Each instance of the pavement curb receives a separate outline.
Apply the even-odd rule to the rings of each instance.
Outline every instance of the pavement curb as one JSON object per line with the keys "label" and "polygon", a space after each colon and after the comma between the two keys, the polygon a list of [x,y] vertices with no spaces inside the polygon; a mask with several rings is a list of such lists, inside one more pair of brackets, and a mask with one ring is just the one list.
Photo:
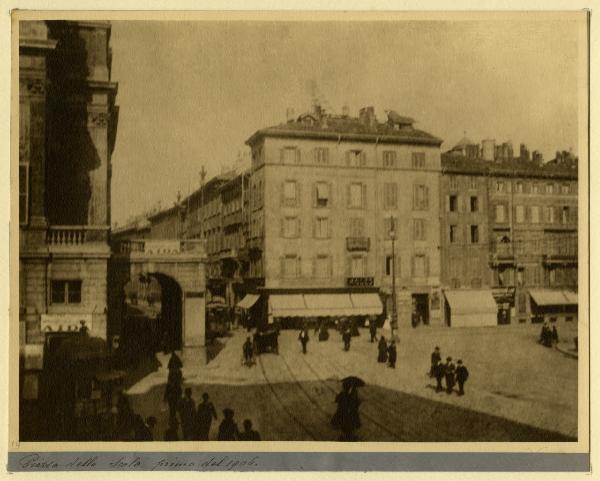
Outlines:
{"label": "pavement curb", "polygon": [[577,359],[578,359],[578,354],[567,350],[562,348],[557,345],[555,345],[554,348],[561,353],[572,358]]}

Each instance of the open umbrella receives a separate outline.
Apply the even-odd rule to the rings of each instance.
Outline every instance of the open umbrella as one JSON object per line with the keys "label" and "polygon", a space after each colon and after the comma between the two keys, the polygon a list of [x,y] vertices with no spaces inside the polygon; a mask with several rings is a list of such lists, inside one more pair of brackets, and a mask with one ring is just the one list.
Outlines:
{"label": "open umbrella", "polygon": [[366,384],[361,378],[354,376],[349,376],[341,380],[344,388],[348,388],[352,387],[353,388],[362,387],[366,385]]}

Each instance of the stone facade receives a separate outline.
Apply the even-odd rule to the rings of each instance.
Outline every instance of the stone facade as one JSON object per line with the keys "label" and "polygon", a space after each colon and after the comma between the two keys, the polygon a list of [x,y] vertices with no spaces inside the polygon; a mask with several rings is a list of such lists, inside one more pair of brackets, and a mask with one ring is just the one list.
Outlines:
{"label": "stone facade", "polygon": [[110,220],[110,159],[114,145],[118,110],[114,103],[117,86],[110,81],[110,24],[105,22],[20,22],[19,89],[20,139],[19,159],[20,181],[20,239],[19,252],[21,345],[26,352],[40,352],[45,337],[41,326],[42,318],[55,320],[58,326],[65,318],[65,327],[78,316],[85,318],[92,335],[107,338],[107,265],[110,254],[108,235]]}

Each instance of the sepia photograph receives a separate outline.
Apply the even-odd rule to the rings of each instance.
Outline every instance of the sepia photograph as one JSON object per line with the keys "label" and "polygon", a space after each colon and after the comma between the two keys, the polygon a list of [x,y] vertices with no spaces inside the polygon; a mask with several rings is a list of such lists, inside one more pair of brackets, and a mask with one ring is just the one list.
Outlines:
{"label": "sepia photograph", "polygon": [[589,395],[588,218],[587,13],[576,12],[409,16],[366,15],[240,16],[129,19],[108,14],[13,18],[13,78],[13,171],[18,169],[18,185],[12,185],[14,254],[11,267],[19,284],[11,284],[11,342],[14,348],[11,432],[18,443],[126,443],[140,451],[139,442],[188,442],[186,451],[204,450],[202,442],[244,441],[362,443],[436,443],[442,451],[451,443],[531,443],[587,446]]}

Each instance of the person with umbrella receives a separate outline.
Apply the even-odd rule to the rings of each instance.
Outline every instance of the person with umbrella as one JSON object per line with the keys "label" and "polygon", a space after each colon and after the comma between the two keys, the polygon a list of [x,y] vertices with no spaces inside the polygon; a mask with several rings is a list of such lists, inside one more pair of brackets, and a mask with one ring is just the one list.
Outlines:
{"label": "person with umbrella", "polygon": [[342,391],[336,397],[337,409],[331,421],[334,427],[341,430],[342,434],[339,439],[341,441],[356,441],[357,439],[355,432],[361,425],[359,414],[358,410],[361,402],[359,398],[357,388],[366,385],[359,377],[351,376],[342,380]]}

